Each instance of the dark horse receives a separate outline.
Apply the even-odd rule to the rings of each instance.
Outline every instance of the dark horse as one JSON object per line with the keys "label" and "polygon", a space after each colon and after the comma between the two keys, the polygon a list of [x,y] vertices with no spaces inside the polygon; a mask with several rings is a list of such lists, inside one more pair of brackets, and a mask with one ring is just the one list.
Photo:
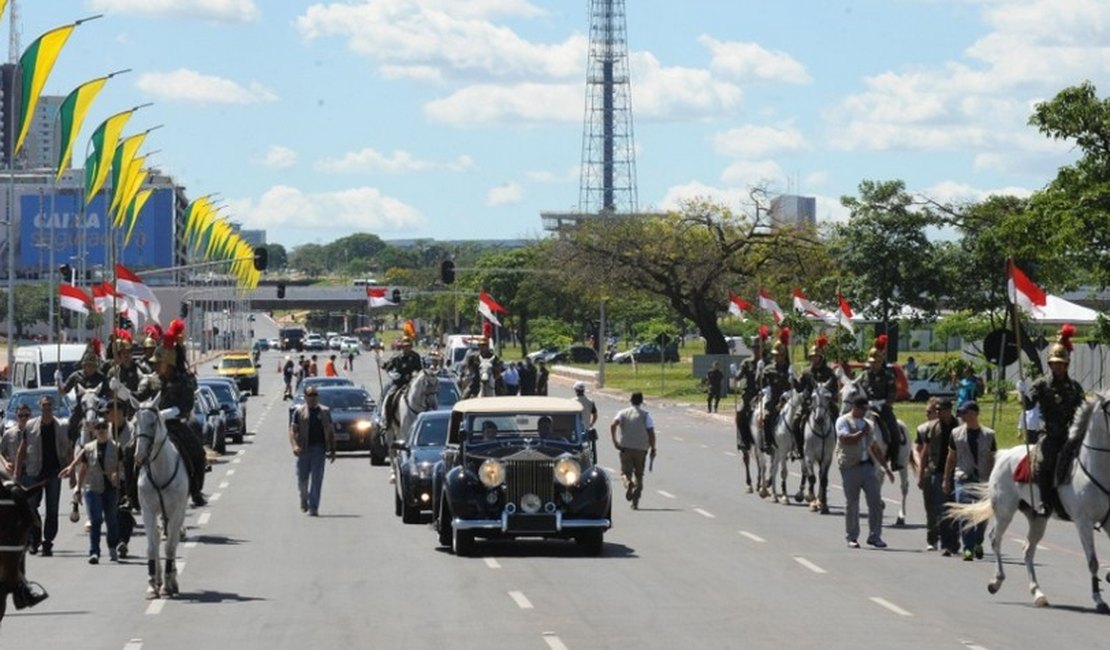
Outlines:
{"label": "dark horse", "polygon": [[41,486],[28,491],[4,478],[0,486],[0,620],[2,620],[6,610],[8,594],[12,595],[13,601],[17,609],[33,606],[47,597],[46,591],[37,585],[38,591],[34,590],[25,578],[25,558],[32,528],[37,522],[37,514],[31,506],[29,501]]}

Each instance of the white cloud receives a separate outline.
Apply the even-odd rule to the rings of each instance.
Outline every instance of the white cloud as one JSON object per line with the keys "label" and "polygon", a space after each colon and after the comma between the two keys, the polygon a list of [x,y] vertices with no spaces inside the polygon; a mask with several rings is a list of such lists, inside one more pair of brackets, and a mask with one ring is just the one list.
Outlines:
{"label": "white cloud", "polygon": [[802,84],[810,83],[812,80],[801,63],[784,52],[770,51],[753,42],[722,42],[708,36],[704,35],[697,40],[712,53],[710,67],[713,71],[740,82],[767,81],[779,83]]}
{"label": "white cloud", "polygon": [[279,145],[273,145],[267,151],[261,162],[262,165],[275,169],[287,169],[295,165],[297,159],[297,155],[295,151],[287,147]]}
{"label": "white cloud", "polygon": [[747,125],[716,134],[712,138],[713,149],[719,154],[730,157],[741,158],[767,155],[771,153],[797,151],[806,148],[807,144],[805,138],[799,130],[792,126],[777,127],[769,126]]}
{"label": "white cloud", "polygon": [[708,70],[693,68],[663,66],[654,55],[645,52],[631,54],[632,105],[637,120],[689,120],[731,114],[739,107],[743,93],[738,85],[715,78]]}
{"label": "white cloud", "polygon": [[776,162],[767,160],[761,161],[737,161],[728,166],[721,174],[721,181],[731,186],[750,187],[773,187],[785,178],[784,172]]}
{"label": "white cloud", "polygon": [[486,201],[489,206],[494,207],[521,203],[524,195],[523,189],[519,184],[510,182],[491,188],[487,193]]}
{"label": "white cloud", "polygon": [[696,199],[706,199],[723,204],[734,209],[738,206],[747,204],[750,200],[747,189],[731,188],[721,188],[707,185],[696,181],[669,187],[660,204],[661,210],[678,210],[684,201]]}
{"label": "white cloud", "polygon": [[370,147],[358,151],[350,152],[337,159],[325,159],[318,162],[315,167],[321,171],[333,173],[372,172],[400,173],[445,170],[459,172],[469,171],[475,168],[473,160],[468,155],[460,155],[454,161],[440,162],[420,160],[408,151],[396,150],[388,156]]}
{"label": "white cloud", "polygon": [[1012,187],[1003,187],[991,189],[976,188],[957,181],[942,181],[920,191],[923,196],[943,204],[961,205],[979,203],[992,196],[1015,196],[1024,198],[1031,195],[1032,191],[1026,188]]}
{"label": "white cloud", "polygon": [[229,213],[241,220],[246,228],[257,228],[311,231],[321,237],[336,236],[353,232],[403,232],[421,228],[426,225],[426,219],[417,209],[395,198],[384,195],[377,188],[361,187],[332,192],[308,193],[290,186],[276,184],[256,200],[246,199],[229,201]]}
{"label": "white cloud", "polygon": [[224,22],[250,22],[258,19],[259,11],[253,0],[91,0],[92,10],[121,14],[133,13],[155,17],[196,18]]}
{"label": "white cloud", "polygon": [[580,181],[581,170],[580,165],[573,165],[561,174],[548,170],[537,170],[527,171],[525,175],[531,182],[546,184],[554,184],[576,182]]}
{"label": "white cloud", "polygon": [[493,125],[515,122],[533,123],[540,122],[580,122],[582,118],[583,92],[580,84],[553,84],[524,83],[511,85],[484,84],[467,86],[445,97],[428,102],[424,107],[425,114],[433,121],[458,126]]}
{"label": "white cloud", "polygon": [[230,80],[215,76],[202,74],[193,70],[181,68],[172,72],[164,73],[145,73],[140,76],[136,84],[138,89],[161,100],[190,102],[202,104],[251,104],[277,101],[277,96],[272,91],[256,82],[252,82],[246,87]]}

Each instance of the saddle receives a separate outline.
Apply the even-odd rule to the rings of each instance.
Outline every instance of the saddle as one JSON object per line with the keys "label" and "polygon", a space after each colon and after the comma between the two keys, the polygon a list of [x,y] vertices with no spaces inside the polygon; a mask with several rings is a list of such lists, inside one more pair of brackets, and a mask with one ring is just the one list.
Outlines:
{"label": "saddle", "polygon": [[1060,451],[1057,459],[1056,466],[1052,468],[1045,468],[1039,445],[1034,445],[1015,467],[1012,474],[1015,483],[1037,483],[1043,471],[1052,471],[1054,475],[1053,486],[1063,485],[1069,482],[1068,470],[1078,455],[1079,445],[1069,440]]}
{"label": "saddle", "polygon": [[1013,479],[1016,483],[1023,484],[1034,483],[1037,478],[1037,472],[1034,467],[1040,465],[1040,460],[1037,448],[1034,446],[1019,462],[1013,471]]}

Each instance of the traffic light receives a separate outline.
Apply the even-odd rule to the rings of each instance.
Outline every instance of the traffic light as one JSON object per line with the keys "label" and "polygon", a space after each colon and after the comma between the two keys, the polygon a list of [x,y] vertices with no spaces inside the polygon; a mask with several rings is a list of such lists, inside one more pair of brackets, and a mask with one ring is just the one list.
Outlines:
{"label": "traffic light", "polygon": [[452,284],[455,279],[455,266],[453,261],[449,260],[444,260],[441,264],[441,281],[445,284]]}
{"label": "traffic light", "polygon": [[189,312],[189,302],[181,302],[179,310],[179,314],[180,318],[184,319],[188,318]]}
{"label": "traffic light", "polygon": [[67,264],[63,264],[58,268],[62,278],[62,282],[68,283],[72,283],[72,270],[71,266]]}
{"label": "traffic light", "polygon": [[253,249],[253,262],[254,268],[258,271],[266,271],[268,264],[268,249],[260,246]]}
{"label": "traffic light", "polygon": [[401,293],[399,289],[395,288],[392,292],[392,301],[396,304],[401,304]]}
{"label": "traffic light", "polygon": [[285,299],[286,284],[283,282],[278,282],[276,288],[277,294],[277,298],[281,299]]}

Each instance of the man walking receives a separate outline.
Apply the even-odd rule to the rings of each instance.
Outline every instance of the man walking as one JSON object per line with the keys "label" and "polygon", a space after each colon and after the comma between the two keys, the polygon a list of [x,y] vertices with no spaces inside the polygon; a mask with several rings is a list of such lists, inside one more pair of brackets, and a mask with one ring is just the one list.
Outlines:
{"label": "man walking", "polygon": [[330,462],[334,462],[336,449],[335,431],[328,408],[320,404],[317,387],[309,385],[305,391],[305,403],[295,408],[290,422],[289,435],[293,453],[296,458],[296,472],[301,510],[314,517],[318,515],[326,456]]}
{"label": "man walking", "polygon": [[[643,476],[645,463],[649,450],[653,459],[656,453],[656,439],[653,421],[649,413],[642,408],[643,394],[638,391],[631,394],[630,400],[631,406],[617,413],[611,424],[611,435],[614,445],[620,454],[622,483],[626,490],[626,500],[630,501],[632,509],[638,509],[639,501],[643,491]],[[617,435],[618,427],[621,432],[619,441]]]}
{"label": "man walking", "polygon": [[707,403],[707,412],[717,412],[721,396],[723,384],[724,374],[720,367],[720,363],[715,361],[712,366],[706,377],[708,386]]}
{"label": "man walking", "polygon": [[31,554],[37,553],[41,542],[42,556],[47,557],[52,555],[53,544],[58,531],[58,516],[61,487],[60,471],[72,461],[73,445],[53,414],[53,399],[47,394],[39,400],[41,415],[28,421],[22,440],[17,451],[14,466],[14,480],[28,487],[43,481],[44,489],[31,499],[32,508],[37,509],[42,498],[46,499],[45,512],[40,528],[36,526],[32,531]]}
{"label": "man walking", "polygon": [[918,427],[915,445],[918,470],[918,485],[922,491],[926,514],[927,550],[943,549],[943,555],[947,557],[959,551],[959,541],[955,522],[945,516],[945,505],[953,500],[951,492],[945,492],[943,485],[952,432],[959,424],[953,414],[951,400],[934,398],[928,400],[927,413],[928,421]]}
{"label": "man walking", "polygon": [[[955,486],[955,498],[958,503],[973,503],[979,499],[969,492],[969,488],[988,479],[993,468],[996,449],[995,431],[981,425],[979,421],[979,405],[972,401],[962,405],[960,415],[964,423],[952,431],[945,468],[944,492],[949,493]],[[970,528],[965,528],[962,535],[964,561],[983,558],[982,545],[986,521]]]}
{"label": "man walking", "polygon": [[863,416],[870,401],[865,397],[858,397],[853,402],[851,411],[839,417],[836,423],[837,443],[837,460],[841,473],[846,502],[845,521],[848,548],[859,548],[859,500],[861,488],[865,494],[868,507],[869,536],[866,543],[877,548],[886,548],[886,543],[881,539],[882,519],[882,503],[879,478],[874,465],[881,465],[891,481],[895,478],[886,463],[876,439],[876,434]]}

